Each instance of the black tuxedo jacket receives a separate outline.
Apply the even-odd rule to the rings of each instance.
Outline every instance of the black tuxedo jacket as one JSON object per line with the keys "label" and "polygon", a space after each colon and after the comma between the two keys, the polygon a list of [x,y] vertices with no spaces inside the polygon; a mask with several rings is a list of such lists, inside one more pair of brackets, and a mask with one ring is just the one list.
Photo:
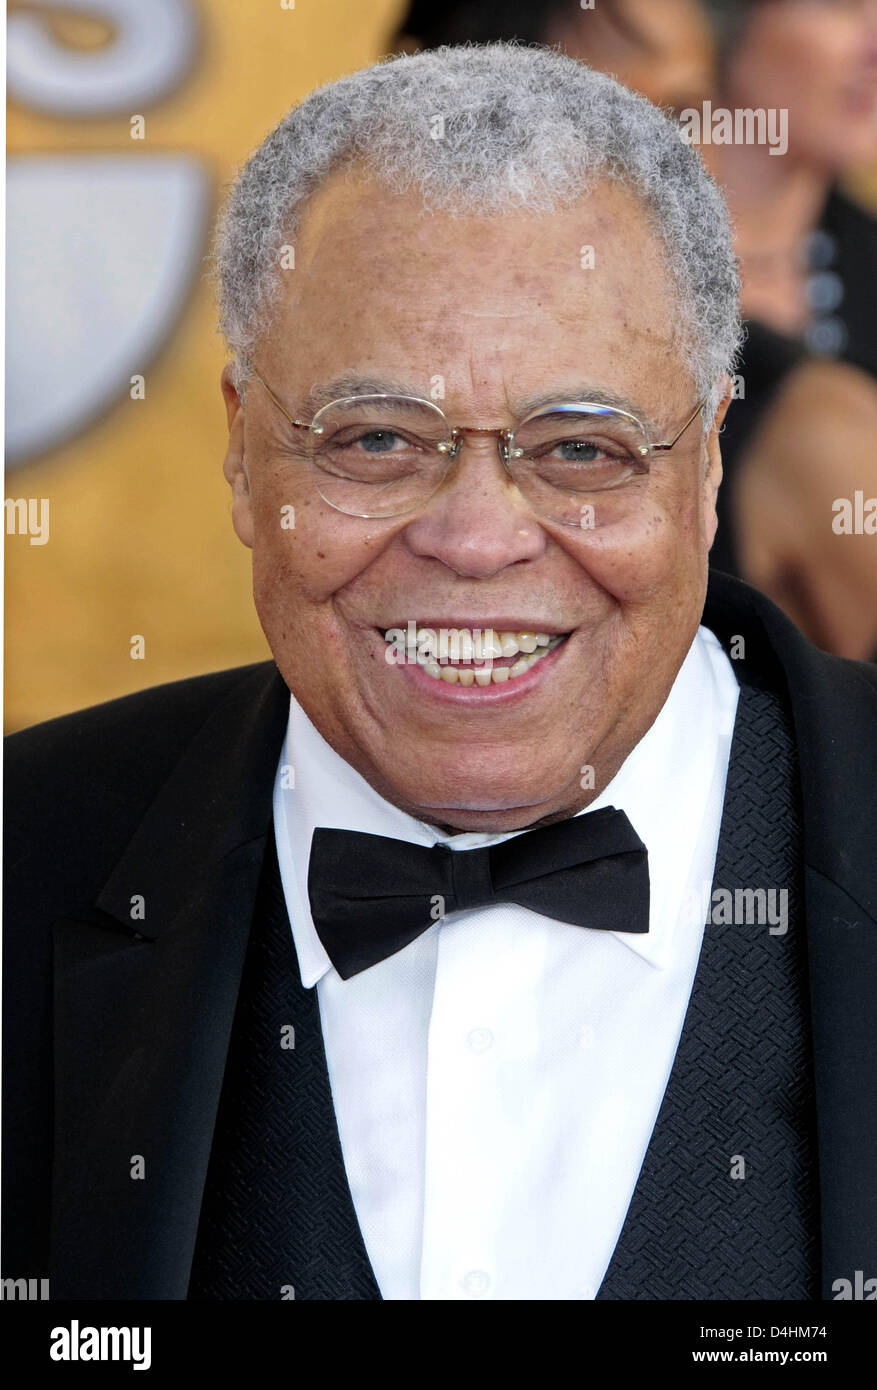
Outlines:
{"label": "black tuxedo jacket", "polygon": [[[232,1022],[272,809],[273,778],[288,717],[288,691],[273,661],[166,685],[36,726],[7,739],[4,953],[4,1276],[49,1278],[66,1296],[183,1299],[186,1295]],[[735,653],[742,636],[749,669],[773,673],[788,690],[802,779],[804,885],[824,1269],[877,1275],[877,887],[874,804],[877,781],[877,669],[828,656],[810,645],[770,601],[735,580],[713,573],[703,622]],[[163,1155],[131,1200],[130,1157],[145,1150]]]}

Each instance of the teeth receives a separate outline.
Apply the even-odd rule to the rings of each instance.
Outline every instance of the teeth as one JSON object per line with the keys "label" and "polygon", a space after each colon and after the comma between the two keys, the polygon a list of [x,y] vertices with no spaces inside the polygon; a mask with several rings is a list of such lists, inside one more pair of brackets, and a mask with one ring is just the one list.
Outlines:
{"label": "teeth", "polygon": [[[416,628],[416,637],[406,639],[406,649],[412,654],[417,651],[420,664],[432,659],[458,661],[482,661],[533,653],[538,649],[547,647],[557,639],[546,633],[536,633],[525,630],[496,632],[492,629],[440,629]],[[422,649],[429,639],[432,647],[429,656],[422,656]],[[394,640],[385,633],[385,641]],[[387,634],[399,629],[386,629]]]}
{"label": "teeth", "polygon": [[492,628],[477,636],[474,643],[476,659],[483,660],[497,659],[503,656],[501,642]]}
{"label": "teeth", "polygon": [[[469,688],[476,684],[481,688],[515,679],[559,645],[564,636],[524,631],[507,631],[456,629],[434,631],[426,628],[417,628],[417,646],[408,643],[408,659],[416,661],[430,677]],[[509,658],[518,657],[510,666],[496,667],[491,664],[501,657]],[[422,650],[427,641],[426,633],[432,633],[432,646],[426,651]],[[447,662],[486,663],[463,666],[443,664]]]}
{"label": "teeth", "polygon": [[465,629],[460,629],[458,633],[459,660],[464,661],[471,661],[474,653],[474,649],[472,633]]}

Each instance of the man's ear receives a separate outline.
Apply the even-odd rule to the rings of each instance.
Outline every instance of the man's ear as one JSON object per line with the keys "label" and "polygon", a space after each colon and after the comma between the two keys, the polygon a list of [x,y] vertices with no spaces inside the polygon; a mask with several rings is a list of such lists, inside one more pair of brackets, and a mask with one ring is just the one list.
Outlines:
{"label": "man's ear", "polygon": [[232,367],[230,363],[223,370],[221,377],[221,388],[226,407],[229,436],[223,467],[224,475],[232,490],[232,520],[235,531],[242,543],[251,548],[253,544],[253,521],[248,472],[245,457],[245,415],[243,397],[234,384]]}
{"label": "man's ear", "polygon": [[716,501],[723,474],[719,436],[729,405],[733,397],[733,379],[726,373],[723,383],[723,394],[719,403],[713,423],[706,441],[706,469],[703,482],[703,507],[704,527],[709,548],[713,545],[718,523],[716,508]]}

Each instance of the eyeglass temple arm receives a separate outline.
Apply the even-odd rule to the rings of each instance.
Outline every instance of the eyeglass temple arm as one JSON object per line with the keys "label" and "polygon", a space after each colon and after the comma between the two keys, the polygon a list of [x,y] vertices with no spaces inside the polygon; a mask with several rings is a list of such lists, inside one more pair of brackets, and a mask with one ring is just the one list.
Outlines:
{"label": "eyeglass temple arm", "polygon": [[271,399],[292,426],[296,428],[309,428],[306,423],[294,418],[278,398],[253,364],[249,359],[241,358],[242,365],[254,374],[260,382]]}
{"label": "eyeglass temple arm", "polygon": [[652,446],[654,451],[664,451],[672,449],[695,418],[702,411],[709,396],[704,396],[673,439],[666,443],[656,444]]}

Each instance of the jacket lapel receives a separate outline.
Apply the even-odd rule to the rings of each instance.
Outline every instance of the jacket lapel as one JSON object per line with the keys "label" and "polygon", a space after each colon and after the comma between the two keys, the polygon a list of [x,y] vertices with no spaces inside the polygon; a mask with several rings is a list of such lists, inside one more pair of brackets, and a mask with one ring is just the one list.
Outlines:
{"label": "jacket lapel", "polygon": [[856,1269],[877,1278],[877,1016],[873,995],[877,976],[877,907],[874,884],[874,684],[866,667],[828,656],[811,646],[777,608],[757,592],[722,575],[712,574],[704,622],[728,648],[737,634],[745,636],[745,662],[752,671],[780,670],[788,689],[801,770],[805,899],[822,1230],[822,1298],[835,1299],[837,1279],[855,1280]]}
{"label": "jacket lapel", "polygon": [[[252,669],[212,713],[149,809],[86,920],[62,919],[55,927],[56,1080],[51,1279],[54,1298],[184,1298],[237,994],[271,813],[273,778],[288,715],[288,690],[272,662]],[[144,916],[132,915],[132,900],[142,899]]]}

